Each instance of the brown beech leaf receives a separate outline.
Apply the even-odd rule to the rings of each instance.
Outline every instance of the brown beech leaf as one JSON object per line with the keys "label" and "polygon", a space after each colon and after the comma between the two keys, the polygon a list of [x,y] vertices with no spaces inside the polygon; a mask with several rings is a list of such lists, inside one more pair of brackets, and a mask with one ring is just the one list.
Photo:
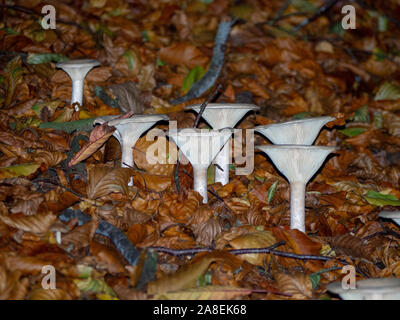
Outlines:
{"label": "brown beech leaf", "polygon": [[68,250],[75,251],[75,252],[81,248],[89,246],[92,239],[94,235],[98,225],[97,221],[93,219],[84,225],[75,227],[72,231],[62,236],[62,241],[61,246]]}
{"label": "brown beech leaf", "polygon": [[123,266],[117,253],[111,248],[109,248],[95,241],[91,241],[90,245],[90,249],[91,253],[94,257],[98,267],[102,268],[102,267],[106,269],[109,273],[113,274],[118,273],[122,273],[125,271]]}
{"label": "brown beech leaf", "polygon": [[196,261],[186,265],[182,266],[178,271],[171,275],[164,276],[152,282],[148,283],[148,294],[154,294],[152,295],[160,294],[172,291],[176,291],[191,288],[196,286],[197,279],[206,272],[210,264],[218,260],[214,257],[211,257],[204,255]]}
{"label": "brown beech leaf", "polygon": [[37,195],[31,199],[23,200],[25,199],[18,200],[18,201],[15,206],[13,206],[10,210],[11,213],[22,213],[26,216],[31,216],[35,214],[36,214],[40,204],[44,201],[44,197],[42,196],[37,196]]}
{"label": "brown beech leaf", "polygon": [[204,66],[208,62],[209,58],[203,54],[200,50],[193,45],[188,43],[176,43],[170,46],[162,48],[159,53],[159,56],[161,60],[167,63],[174,64],[182,64],[186,66],[191,69],[199,65]]}
{"label": "brown beech leaf", "polygon": [[88,180],[87,193],[89,199],[96,199],[100,197],[105,196],[113,192],[117,192],[125,194],[129,193],[128,192],[128,183],[132,174],[133,170],[129,168],[115,168],[104,166],[89,166],[87,170],[88,170]]}
{"label": "brown beech leaf", "polygon": [[291,295],[291,298],[296,299],[310,299],[312,296],[312,284],[310,278],[306,275],[301,273],[297,273],[293,275],[288,275],[284,273],[276,273],[273,275],[278,285],[279,291],[283,292],[287,294]]}
{"label": "brown beech leaf", "polygon": [[9,299],[12,292],[15,287],[18,283],[19,279],[21,275],[21,272],[10,272],[6,270],[5,266],[0,266],[0,299],[3,300]]}
{"label": "brown beech leaf", "polygon": [[173,181],[171,176],[165,176],[155,175],[144,173],[135,172],[135,173],[133,177],[133,181],[136,186],[139,185],[143,188],[146,188],[157,192],[161,192],[165,190],[169,187],[170,187]]}
{"label": "brown beech leaf", "polygon": [[[235,249],[261,248],[269,247],[277,242],[273,234],[269,231],[257,231],[245,234],[233,239],[228,243]],[[270,254],[244,254],[239,256],[240,258],[247,261],[252,264],[262,266],[268,265],[268,262],[270,258]]]}
{"label": "brown beech leaf", "polygon": [[160,300],[164,299],[173,300],[230,300],[239,299],[252,293],[252,289],[240,288],[229,286],[213,286],[205,286],[183,290],[181,291],[169,292],[162,294],[157,295],[155,298]]}
{"label": "brown beech leaf", "polygon": [[10,215],[0,214],[0,221],[1,221],[8,226],[27,232],[29,232],[40,235],[46,233],[51,225],[53,224],[57,217],[53,213],[47,212],[49,213],[42,213],[31,216],[25,216],[20,214]]}
{"label": "brown beech leaf", "polygon": [[374,261],[376,257],[374,250],[371,246],[368,246],[366,241],[364,241],[360,238],[349,234],[344,234],[331,238],[330,245],[335,252],[340,254],[344,254],[356,258],[363,258],[369,261]]}
{"label": "brown beech leaf", "polygon": [[305,234],[296,229],[289,229],[283,231],[286,237],[288,243],[293,249],[296,254],[301,254],[318,255],[320,251],[322,245],[319,243],[313,240]]}
{"label": "brown beech leaf", "polygon": [[89,143],[85,146],[69,161],[68,165],[69,167],[73,166],[89,157],[95,152],[111,137],[115,130],[115,127],[110,127],[107,122],[95,127],[90,134]]}
{"label": "brown beech leaf", "polygon": [[71,298],[68,293],[61,289],[53,289],[49,290],[47,289],[39,288],[34,290],[29,293],[28,298],[30,300],[71,300]]}
{"label": "brown beech leaf", "polygon": [[43,163],[48,167],[53,167],[57,165],[67,158],[67,156],[65,153],[57,151],[52,152],[44,150],[35,154],[34,158],[33,158],[35,162],[39,163]]}

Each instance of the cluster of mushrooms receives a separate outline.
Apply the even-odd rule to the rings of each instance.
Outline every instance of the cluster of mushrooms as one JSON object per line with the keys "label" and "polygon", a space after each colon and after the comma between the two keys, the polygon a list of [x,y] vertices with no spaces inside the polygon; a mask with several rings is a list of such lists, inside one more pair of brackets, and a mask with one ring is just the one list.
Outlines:
{"label": "cluster of mushrooms", "polygon": [[[261,145],[254,147],[267,154],[278,170],[286,177],[290,184],[290,228],[305,232],[305,194],[306,184],[316,174],[330,153],[335,151],[336,147],[330,146],[312,146],[322,127],[336,118],[326,116],[266,125],[254,128],[255,131],[263,135],[271,141],[274,145]],[[258,106],[245,104],[210,103],[203,111],[202,116],[213,129],[203,130],[191,128],[170,130],[166,133],[175,143],[193,167],[193,189],[203,197],[203,203],[208,203],[207,186],[207,171],[212,162],[215,164],[215,182],[220,182],[223,186],[229,182],[229,166],[231,162],[231,140],[233,129],[240,120],[250,111],[259,110]],[[134,167],[132,149],[141,135],[158,122],[170,119],[165,115],[154,115],[140,114],[127,119],[116,119],[117,116],[105,116],[96,118],[93,124],[101,124],[108,121],[109,125],[117,128],[113,135],[121,143],[122,152],[121,167]],[[342,299],[400,299],[400,279],[383,278],[357,281],[356,288],[345,289],[339,281],[328,286],[330,291],[340,295]],[[71,105],[78,111],[83,99],[83,90],[84,78],[92,68],[100,65],[99,61],[88,59],[81,59],[58,63],[57,67],[62,69],[72,78],[72,96]],[[400,212],[388,212],[382,211],[380,217],[392,219],[400,225]],[[201,105],[192,105],[185,108],[199,113]]]}

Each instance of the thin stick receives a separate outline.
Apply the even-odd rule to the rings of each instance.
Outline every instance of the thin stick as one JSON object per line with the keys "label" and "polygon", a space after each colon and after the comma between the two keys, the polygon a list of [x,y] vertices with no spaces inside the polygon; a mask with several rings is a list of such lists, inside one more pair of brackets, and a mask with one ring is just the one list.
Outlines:
{"label": "thin stick", "polygon": [[199,122],[205,109],[209,103],[215,99],[220,92],[221,88],[222,90],[222,85],[220,84],[218,84],[212,93],[205,101],[201,104],[199,113],[198,113],[194,123],[194,128],[197,128]]}

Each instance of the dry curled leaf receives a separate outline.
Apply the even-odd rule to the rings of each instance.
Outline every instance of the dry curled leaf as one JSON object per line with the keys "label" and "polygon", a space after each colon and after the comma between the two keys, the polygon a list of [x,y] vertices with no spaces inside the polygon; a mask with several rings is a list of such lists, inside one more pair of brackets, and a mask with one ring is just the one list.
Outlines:
{"label": "dry curled leaf", "polygon": [[90,166],[88,169],[88,182],[87,193],[89,199],[96,199],[107,195],[113,192],[117,192],[125,194],[129,193],[128,192],[128,183],[132,174],[132,169],[128,168],[115,168],[104,166]]}
{"label": "dry curled leaf", "polygon": [[274,277],[277,283],[279,291],[291,295],[291,299],[310,299],[312,296],[312,284],[310,278],[306,275],[301,273],[297,273],[293,275],[289,275],[284,273],[274,273]]}
{"label": "dry curled leaf", "polygon": [[[273,234],[269,231],[257,231],[245,234],[233,239],[234,240],[229,241],[229,245],[230,245],[235,249],[262,248],[265,248],[271,246],[277,242]],[[252,264],[262,266],[268,265],[268,262],[270,258],[270,254],[244,254],[239,256],[240,258],[247,261]]]}
{"label": "dry curled leaf", "polygon": [[1,214],[0,217],[0,221],[1,221],[8,226],[27,232],[30,232],[36,234],[43,234],[47,232],[49,228],[57,218],[54,214],[49,212],[47,213],[42,213],[31,216],[24,216],[20,214],[11,215],[7,215]]}
{"label": "dry curled leaf", "polygon": [[196,261],[189,264],[183,266],[176,272],[172,275],[164,276],[156,280],[149,283],[147,292],[154,295],[166,293],[166,292],[182,290],[194,287],[196,286],[197,279],[206,272],[210,264],[217,260],[215,257],[203,256]]}

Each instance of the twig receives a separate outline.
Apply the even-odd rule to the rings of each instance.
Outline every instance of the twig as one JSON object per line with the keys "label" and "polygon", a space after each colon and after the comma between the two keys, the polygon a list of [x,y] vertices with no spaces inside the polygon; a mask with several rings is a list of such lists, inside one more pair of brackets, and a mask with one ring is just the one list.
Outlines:
{"label": "twig", "polygon": [[318,18],[323,15],[333,7],[339,0],[329,0],[324,4],[309,18],[307,18],[294,28],[294,32],[296,32],[298,31],[310,23]]}
{"label": "twig", "polygon": [[211,60],[210,65],[207,71],[203,77],[199,81],[195,82],[191,88],[186,95],[171,101],[171,104],[179,104],[190,100],[196,98],[198,98],[209,89],[213,86],[217,79],[223,66],[224,59],[225,53],[225,46],[232,26],[237,20],[231,20],[229,21],[221,21],[219,25],[215,41],[213,52],[213,56]]}
{"label": "twig", "polygon": [[275,22],[276,22],[281,19],[283,12],[290,6],[291,2],[291,0],[285,0],[284,4],[280,7],[276,15],[273,19],[269,21],[272,26]]}
{"label": "twig", "polygon": [[[189,255],[194,255],[198,253],[205,252],[210,252],[216,249],[209,247],[202,248],[180,249],[173,249],[157,246],[152,247],[148,247],[148,249],[156,250],[156,251],[176,256]],[[269,253],[275,248],[285,244],[285,241],[281,241],[273,245],[265,248],[258,248],[238,249],[234,249],[226,250],[229,252],[236,255],[240,254]]]}
{"label": "twig", "polygon": [[196,117],[193,128],[197,128],[199,122],[205,109],[210,102],[213,101],[220,92],[222,85],[220,84],[218,84],[214,90],[205,101],[201,104],[199,112]]}

